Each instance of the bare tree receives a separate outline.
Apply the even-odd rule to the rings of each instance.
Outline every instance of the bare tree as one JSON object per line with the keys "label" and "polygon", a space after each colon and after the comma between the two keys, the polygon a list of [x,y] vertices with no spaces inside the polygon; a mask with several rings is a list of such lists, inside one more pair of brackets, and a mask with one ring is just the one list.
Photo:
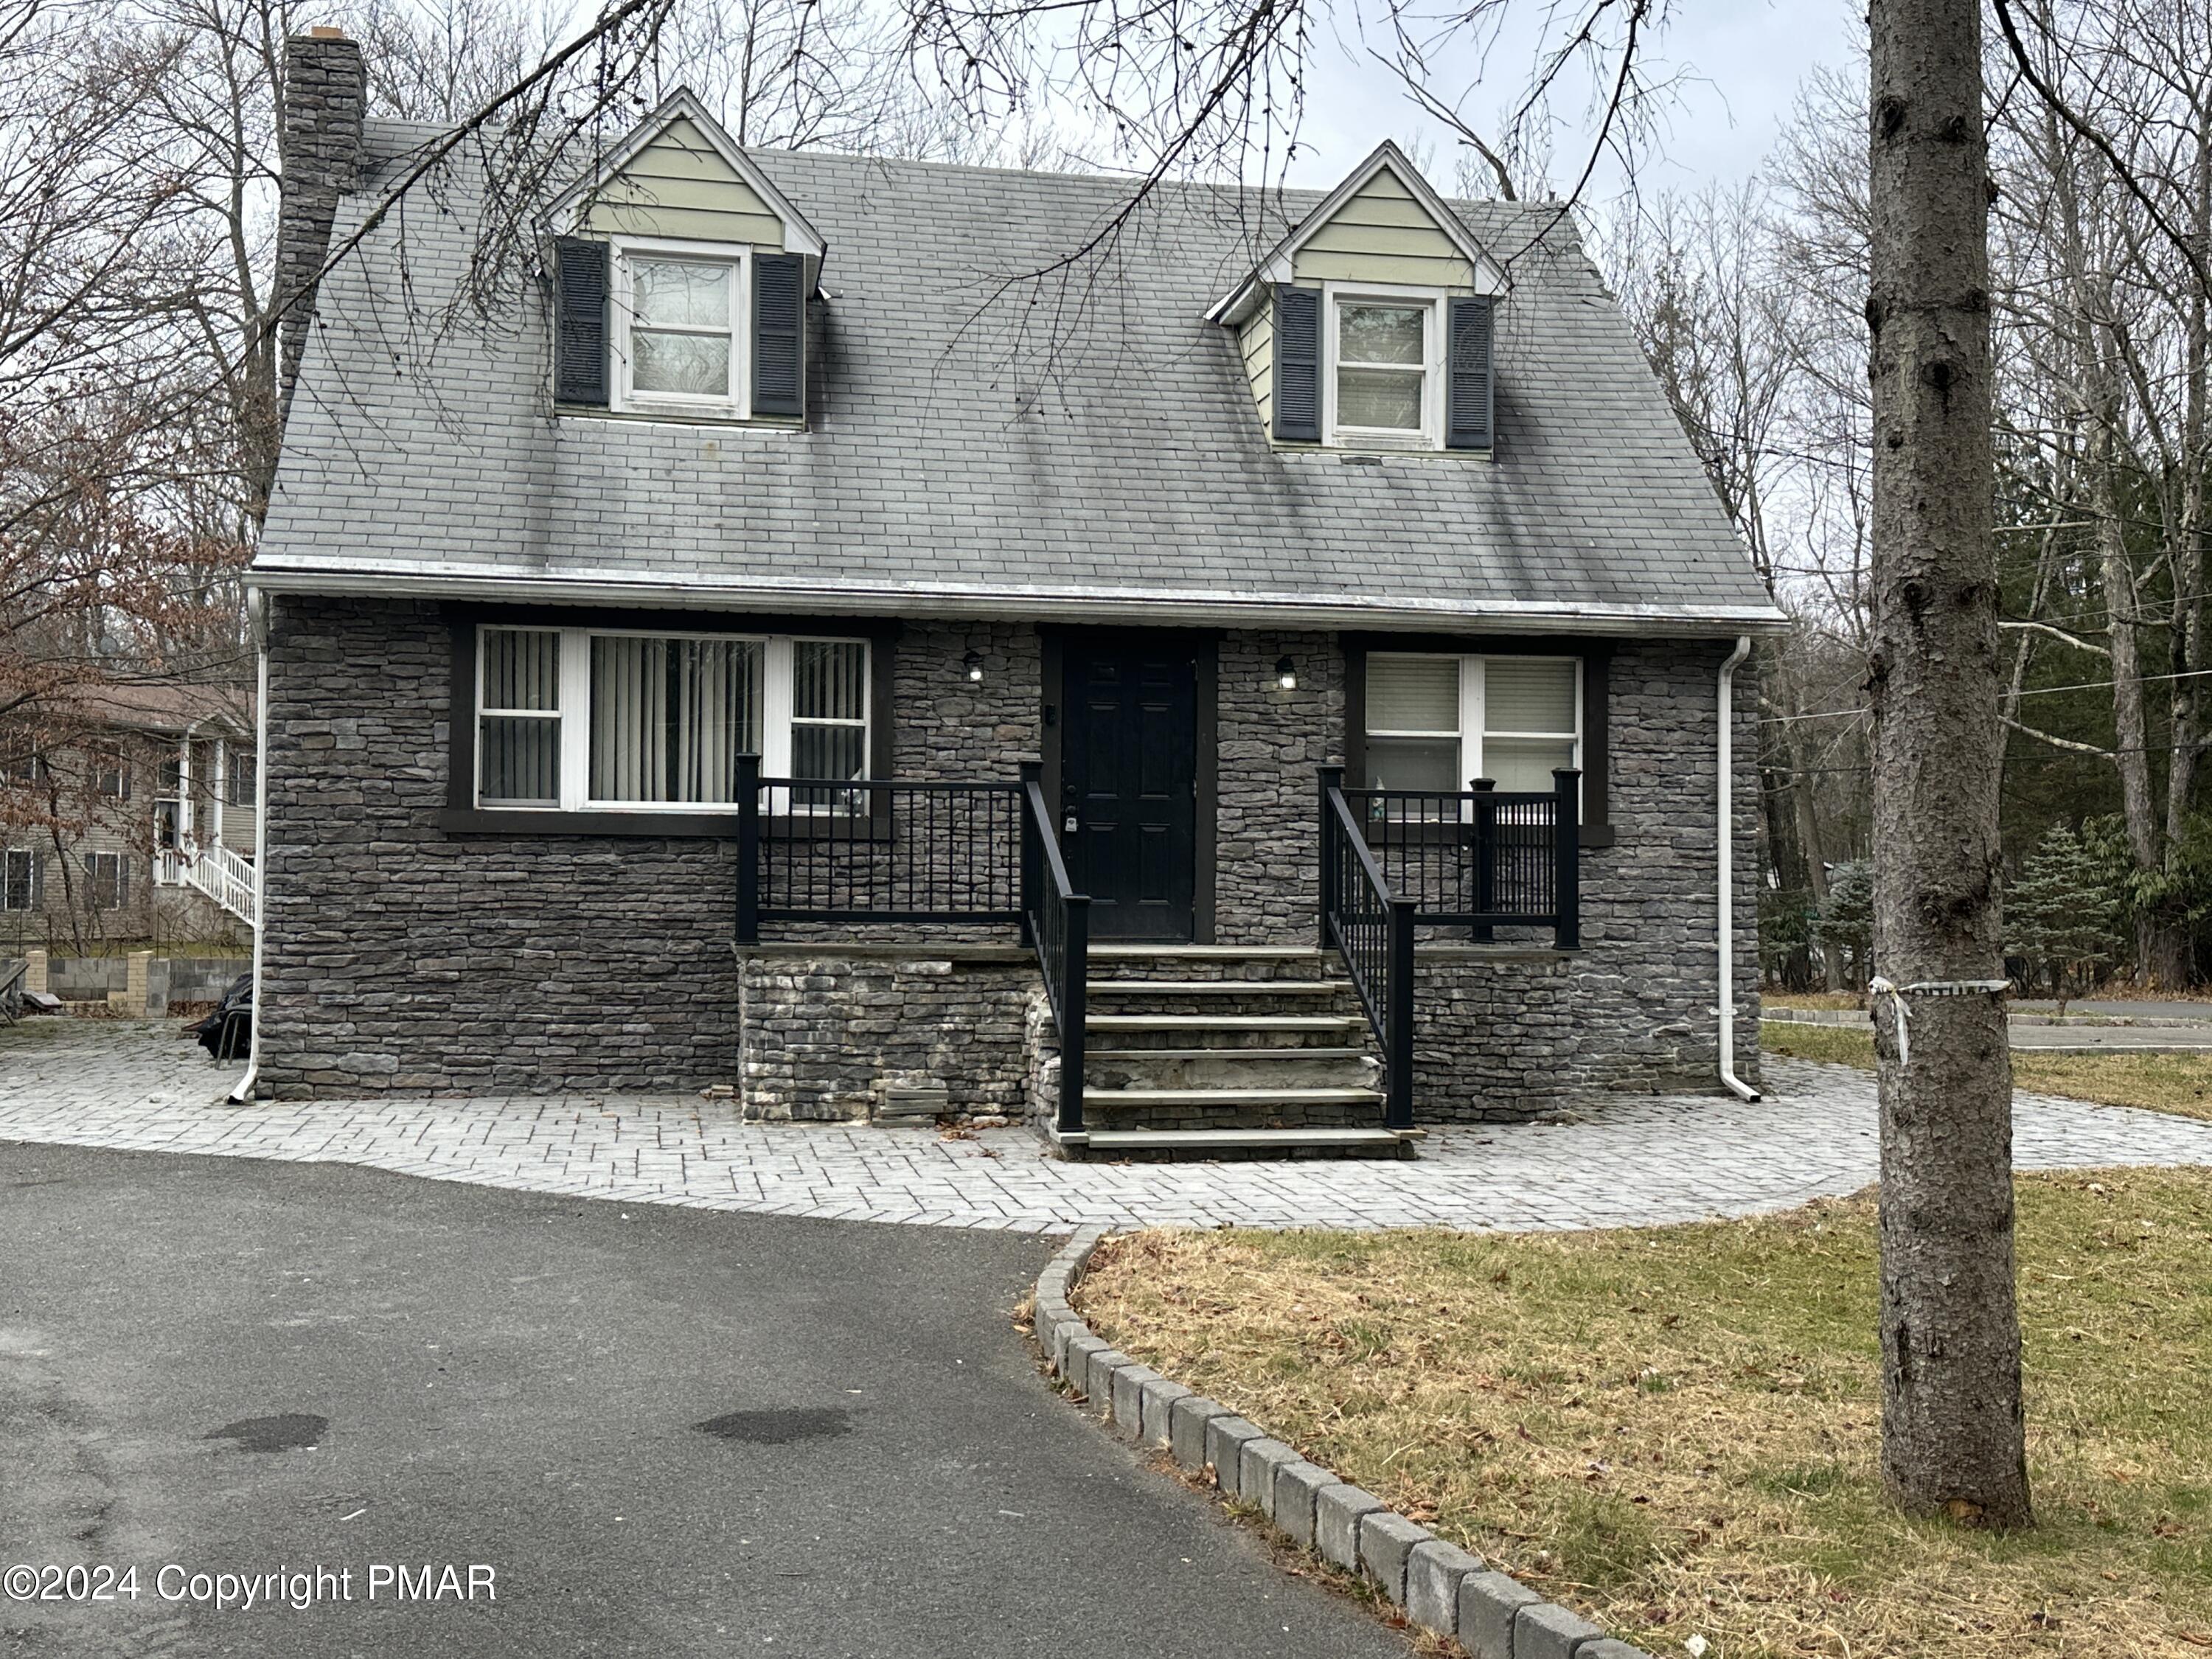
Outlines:
{"label": "bare tree", "polygon": [[1881,1327],[1884,1480],[1900,1507],[1976,1525],[2016,1527],[2031,1522],[2015,1304],[2009,1060],[2001,972],[1997,589],[1993,538],[1994,406],[1980,21],[1978,0],[1875,0],[1870,8],[1871,289],[1868,303],[1875,443],[1872,694],[1875,723],[1875,956],[1887,989],[1876,1024],[1881,1108]]}

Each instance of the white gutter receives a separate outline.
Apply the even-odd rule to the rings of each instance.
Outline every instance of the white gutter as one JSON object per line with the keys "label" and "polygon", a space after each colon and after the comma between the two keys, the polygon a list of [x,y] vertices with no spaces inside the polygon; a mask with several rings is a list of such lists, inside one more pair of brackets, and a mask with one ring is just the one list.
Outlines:
{"label": "white gutter", "polygon": [[250,1103],[257,1084],[262,1038],[264,942],[267,929],[267,872],[270,843],[267,808],[268,768],[264,763],[269,703],[267,627],[268,608],[265,598],[257,594],[250,601],[257,647],[256,768],[256,801],[252,966],[253,1014],[246,1070],[226,1098],[233,1104]]}
{"label": "white gutter", "polygon": [[1749,1102],[1761,1098],[1758,1091],[1735,1074],[1734,1049],[1735,1032],[1733,954],[1733,684],[1735,670],[1751,654],[1752,639],[1744,635],[1719,669],[1717,685],[1717,918],[1719,1080],[1738,1097]]}

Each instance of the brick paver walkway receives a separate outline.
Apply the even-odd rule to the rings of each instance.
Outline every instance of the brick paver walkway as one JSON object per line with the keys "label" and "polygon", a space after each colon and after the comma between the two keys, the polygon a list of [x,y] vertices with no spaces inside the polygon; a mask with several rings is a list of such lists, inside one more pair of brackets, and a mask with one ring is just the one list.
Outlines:
{"label": "brick paver walkway", "polygon": [[[1046,1158],[1027,1132],[1008,1129],[949,1140],[929,1130],[741,1124],[726,1102],[582,1096],[225,1105],[219,1101],[235,1069],[215,1070],[167,1024],[41,1019],[0,1034],[0,1139],[303,1161],[340,1161],[435,1179],[633,1202],[890,1222],[1054,1231],[1086,1223],[1556,1229],[1662,1223],[1773,1209],[1862,1188],[1875,1175],[1875,1097],[1870,1076],[1845,1067],[1771,1061],[1769,1098],[1750,1105],[1713,1097],[1607,1097],[1585,1103],[1562,1123],[1446,1130],[1431,1135],[1418,1160],[1158,1164],[1070,1164]],[[2212,1163],[2212,1122],[2025,1096],[2017,1102],[2016,1156],[2028,1168]]]}

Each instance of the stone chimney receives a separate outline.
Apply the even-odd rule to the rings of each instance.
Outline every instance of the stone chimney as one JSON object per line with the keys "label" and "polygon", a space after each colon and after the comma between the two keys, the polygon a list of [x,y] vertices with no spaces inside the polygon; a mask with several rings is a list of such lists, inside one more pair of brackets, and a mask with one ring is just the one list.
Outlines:
{"label": "stone chimney", "polygon": [[279,384],[283,409],[289,405],[313,314],[315,279],[329,253],[338,198],[357,187],[367,92],[362,49],[337,28],[319,27],[285,42],[283,116],[280,139],[281,194],[274,297],[281,307]]}

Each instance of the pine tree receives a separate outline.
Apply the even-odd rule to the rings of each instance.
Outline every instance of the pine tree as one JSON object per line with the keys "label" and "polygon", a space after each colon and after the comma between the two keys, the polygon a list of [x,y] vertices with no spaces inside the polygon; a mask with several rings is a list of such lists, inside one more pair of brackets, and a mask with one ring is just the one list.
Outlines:
{"label": "pine tree", "polygon": [[2124,953],[2123,896],[2113,884],[2108,861],[2063,823],[2053,825],[2024,863],[2021,874],[2006,894],[2007,951],[2028,960],[2032,979],[2047,975],[2061,1001],[2090,990]]}

